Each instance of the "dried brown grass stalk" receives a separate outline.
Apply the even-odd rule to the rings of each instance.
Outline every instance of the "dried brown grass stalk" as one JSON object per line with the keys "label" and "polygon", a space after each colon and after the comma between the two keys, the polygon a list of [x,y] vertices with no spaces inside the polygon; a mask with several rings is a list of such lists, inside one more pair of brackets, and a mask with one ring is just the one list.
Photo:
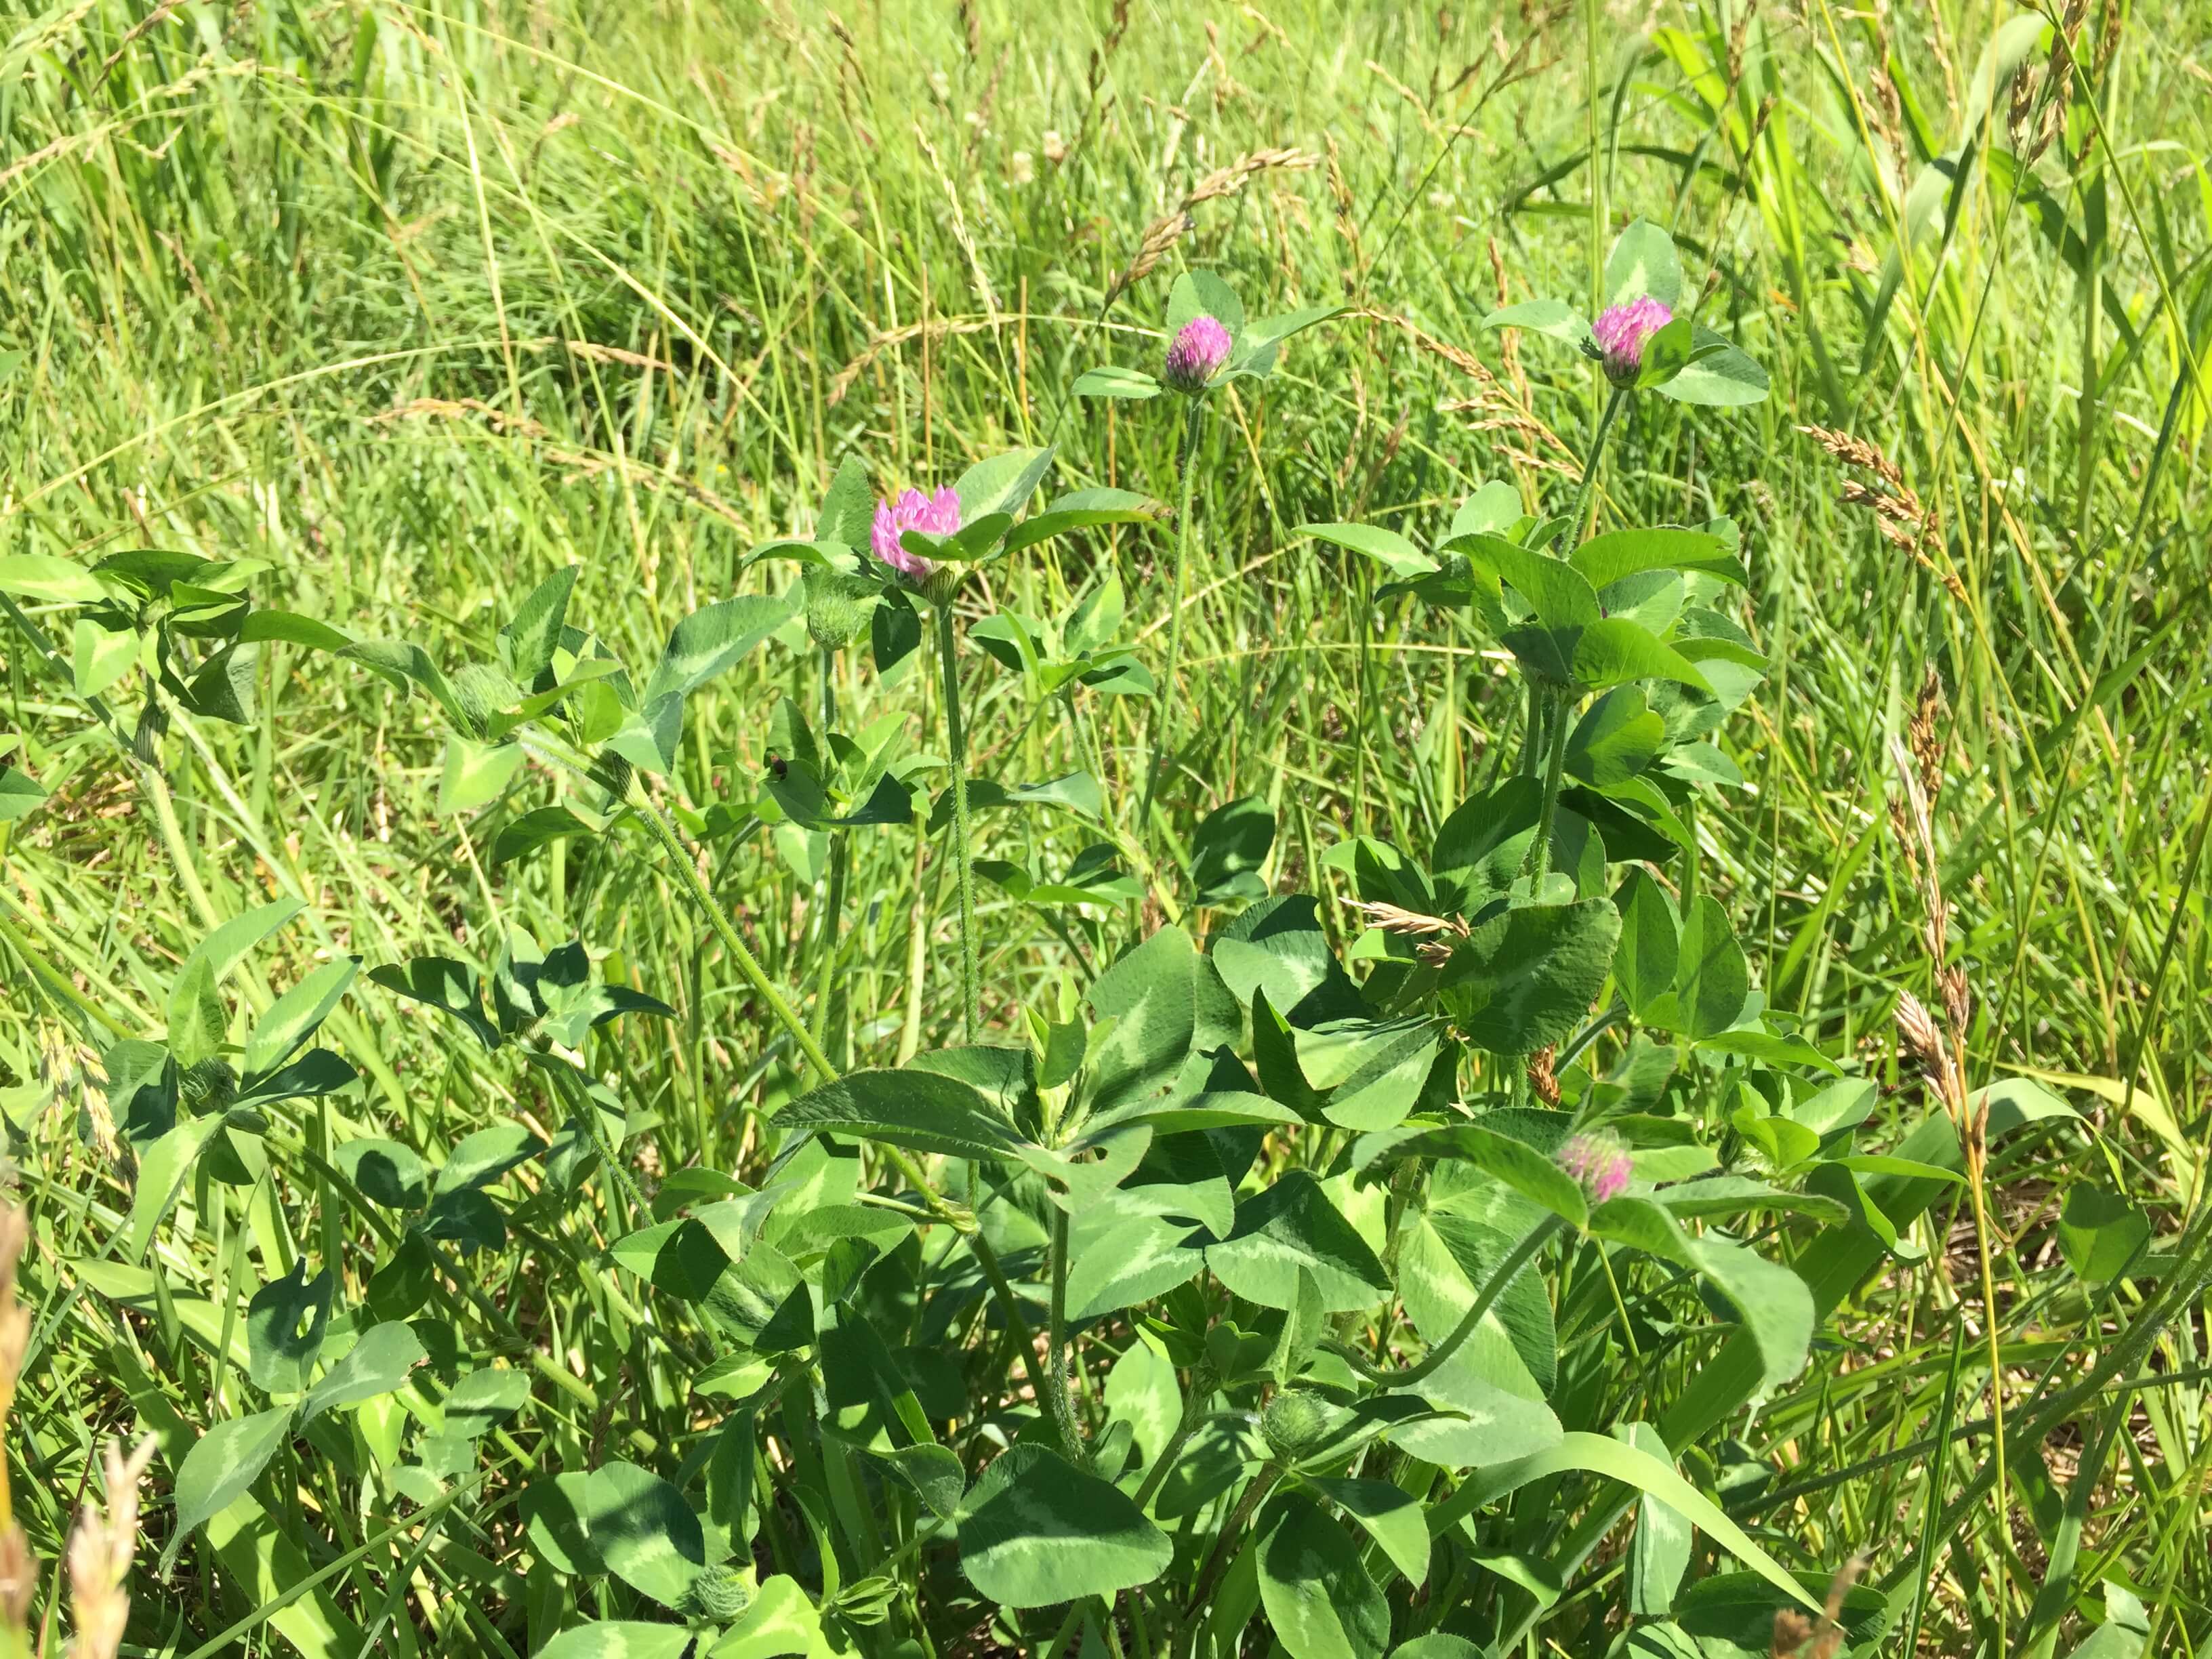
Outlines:
{"label": "dried brown grass stalk", "polygon": [[1356,204],[1341,167],[1340,149],[1334,134],[1327,138],[1327,174],[1339,232],[1347,245],[1349,260],[1342,280],[1346,294],[1357,292],[1365,276],[1366,263],[1360,240]]}
{"label": "dried brown grass stalk", "polygon": [[510,414],[476,398],[453,399],[422,397],[368,417],[370,424],[390,424],[406,420],[428,418],[454,420],[477,416],[495,431],[536,440],[550,436],[546,428],[529,417]]}
{"label": "dried brown grass stalk", "polygon": [[1469,937],[1470,928],[1463,920],[1454,917],[1442,917],[1413,911],[1385,902],[1348,901],[1352,908],[1364,915],[1371,924],[1386,932],[1410,937],[1427,937],[1450,934],[1462,938]]}
{"label": "dried brown grass stalk", "polygon": [[63,135],[0,171],[0,190],[6,190],[25,174],[35,170],[47,161],[58,159],[76,150],[92,149],[100,141],[118,129],[118,124],[109,124],[86,132]]}
{"label": "dried brown grass stalk", "polygon": [[1840,430],[1809,424],[1800,424],[1796,429],[1808,436],[1832,457],[1848,465],[1871,471],[1897,490],[1906,489],[1900,468],[1868,441]]}
{"label": "dried brown grass stalk", "polygon": [[1526,1070],[1533,1094],[1546,1108],[1556,1109],[1561,1105],[1563,1097],[1554,1068],[1555,1048],[1547,1046],[1531,1057]]}
{"label": "dried brown grass stalk", "polygon": [[629,349],[584,341],[568,340],[562,343],[570,354],[587,361],[623,365],[672,374],[679,372],[674,363]]}
{"label": "dried brown grass stalk", "polygon": [[1841,1648],[1846,1633],[1840,1620],[1849,1590],[1863,1572],[1869,1559],[1863,1551],[1854,1555],[1833,1577],[1821,1615],[1816,1622],[1793,1608],[1784,1608],[1776,1613],[1771,1651],[1773,1659],[1832,1659]]}
{"label": "dried brown grass stalk", "polygon": [[1440,406],[1444,413],[1474,413],[1486,417],[1475,422],[1474,429],[1509,431],[1522,434],[1540,447],[1553,451],[1555,459],[1510,451],[1511,458],[1523,465],[1546,471],[1565,471],[1579,477],[1579,463],[1565,441],[1528,412],[1524,398],[1468,350],[1431,335],[1407,317],[1364,307],[1347,312],[1347,316],[1368,319],[1401,331],[1418,351],[1441,360],[1476,382],[1479,389],[1474,398],[1451,400]]}
{"label": "dried brown grass stalk", "polygon": [[956,241],[961,249],[986,313],[994,318],[1001,312],[998,299],[981,262],[977,246],[969,229],[958,194],[934,143],[919,122],[913,123],[913,132],[945,195],[951,216],[951,227]]}
{"label": "dried brown grass stalk", "polygon": [[[1519,414],[1496,415],[1490,413],[1497,405],[1492,402],[1481,399],[1450,400],[1438,406],[1441,413],[1481,413],[1486,417],[1470,423],[1473,430],[1519,433],[1537,443],[1564,451],[1562,442],[1552,430],[1529,416]],[[1555,470],[1562,466],[1574,471],[1570,459],[1552,459],[1531,463]]]}
{"label": "dried brown grass stalk", "polygon": [[181,3],[181,0],[161,0],[154,10],[127,31],[113,52],[104,60],[94,78],[93,86],[95,90],[101,86],[127,53],[132,46],[174,15]]}
{"label": "dried brown grass stalk", "polygon": [[[3,1421],[15,1397],[31,1334],[32,1314],[18,1294],[18,1268],[30,1235],[24,1212],[11,1204],[0,1206],[0,1421]],[[24,1629],[39,1577],[39,1564],[23,1530],[15,1519],[6,1460],[0,1457],[0,1620],[11,1632]]]}
{"label": "dried brown grass stalk", "polygon": [[1482,362],[1463,349],[1431,335],[1408,318],[1370,308],[1361,308],[1348,312],[1347,316],[1372,320],[1401,331],[1421,352],[1438,357],[1486,388],[1498,387],[1500,384],[1493,373]]}
{"label": "dried brown grass stalk", "polygon": [[863,117],[873,97],[853,31],[833,9],[823,13],[824,21],[839,45],[841,72],[836,78],[840,104],[850,128],[865,148],[872,151],[878,147],[878,141]]}
{"label": "dried brown grass stalk", "polygon": [[1383,902],[1346,901],[1373,925],[1385,932],[1424,941],[1415,948],[1419,957],[1431,966],[1439,966],[1450,958],[1456,941],[1469,937],[1470,928],[1462,918],[1427,915]]}
{"label": "dried brown grass stalk", "polygon": [[1758,9],[1757,0],[1751,0],[1742,8],[1728,38],[1726,54],[1726,79],[1729,86],[1732,90],[1741,81],[1748,33]]}
{"label": "dried brown grass stalk", "polygon": [[1969,599],[1964,583],[1954,572],[1936,563],[1930,552],[1942,541],[1937,516],[1907,483],[1899,465],[1871,444],[1848,433],[1811,424],[1801,424],[1796,428],[1841,464],[1872,473],[1881,484],[1879,488],[1847,479],[1838,495],[1843,504],[1872,511],[1879,532],[1942,581],[1954,599],[1964,604]]}
{"label": "dried brown grass stalk", "polygon": [[1882,61],[1872,70],[1869,80],[1871,99],[1869,112],[1869,126],[1887,145],[1895,172],[1896,188],[1901,192],[1909,184],[1911,174],[1910,152],[1905,141],[1901,98],[1887,70],[1886,50]]}
{"label": "dried brown grass stalk", "polygon": [[861,352],[845,365],[830,384],[827,402],[833,406],[842,401],[859,378],[882,356],[911,342],[926,337],[933,343],[952,336],[982,332],[1019,324],[1021,318],[1002,313],[985,319],[936,319],[878,333]]}
{"label": "dried brown grass stalk", "polygon": [[2123,0],[2104,0],[2102,23],[2093,69],[2093,79],[2101,82],[2119,41],[2124,13]]}
{"label": "dried brown grass stalk", "polygon": [[1108,288],[1103,302],[1107,307],[1158,267],[1194,223],[1193,210],[1205,203],[1238,194],[1255,175],[1268,171],[1308,171],[1319,165],[1319,159],[1307,151],[1289,148],[1251,151],[1200,179],[1172,210],[1147,226],[1136,256]]}
{"label": "dried brown grass stalk", "polygon": [[126,1457],[118,1443],[110,1439],[103,1451],[106,1511],[88,1500],[82,1506],[68,1547],[67,1559],[75,1632],[70,1651],[71,1659],[116,1659],[127,1625],[130,1601],[126,1583],[137,1544],[138,1486],[156,1446],[154,1437],[148,1434]]}
{"label": "dried brown grass stalk", "polygon": [[1970,1094],[1966,1070],[1972,999],[1964,968],[1947,959],[1948,907],[1942,891],[1934,835],[1934,808],[1940,796],[1945,756],[1937,727],[1942,684],[1931,669],[1922,686],[1903,741],[1892,738],[1891,753],[1899,790],[1891,803],[1891,819],[1923,904],[1922,932],[1941,1017],[1908,993],[1900,996],[1896,1018],[1905,1049],[1942,1103],[1958,1133],[1972,1218],[1984,1332],[1987,1342],[1995,1480],[1992,1492],[2000,1526],[2005,1525],[2010,1491],[2005,1474],[2003,1370],[1999,1308],[1996,1297],[1987,1176],[1988,1091]]}
{"label": "dried brown grass stalk", "polygon": [[1916,1000],[1899,1004],[1899,1030],[1963,1132],[1978,1139],[1984,1123],[1967,1123],[1964,1078],[1965,1040],[1972,1013],[1971,994],[1963,969],[1948,960],[1948,904],[1942,891],[1934,842],[1933,812],[1942,786],[1945,756],[1937,727],[1942,708],[1942,682],[1931,669],[1923,682],[1903,742],[1893,740],[1892,751],[1900,787],[1890,804],[1891,820],[1923,905],[1922,934],[1943,1018],[1941,1029]]}
{"label": "dried brown grass stalk", "polygon": [[1103,108],[1113,101],[1109,97],[1103,106],[1099,98],[1105,83],[1109,65],[1120,46],[1130,22],[1131,0],[1115,0],[1109,20],[1097,46],[1092,49],[1088,59],[1084,114],[1073,145],[1060,147],[1060,154],[1054,154],[1054,146],[1048,138],[1044,147],[1048,158],[1058,166],[1073,149],[1079,149],[1090,136]]}
{"label": "dried brown grass stalk", "polygon": [[[1519,358],[1521,330],[1510,329],[1500,331],[1500,350],[1506,379],[1513,386],[1521,406],[1525,409],[1530,404],[1528,380]],[[1486,250],[1492,274],[1496,307],[1502,308],[1508,303],[1509,290],[1504,262],[1496,237],[1486,238]]]}
{"label": "dried brown grass stalk", "polygon": [[655,489],[672,489],[750,535],[757,529],[752,520],[718,494],[669,470],[629,457],[578,449],[547,441],[550,435],[544,427],[526,417],[510,416],[477,399],[425,398],[416,399],[369,418],[379,424],[417,418],[453,419],[481,418],[493,430],[536,441],[540,459],[586,478],[611,473],[624,482]]}
{"label": "dried brown grass stalk", "polygon": [[2087,9],[2087,0],[2069,0],[2057,23],[2047,61],[2041,67],[2024,64],[2014,76],[2008,115],[2008,135],[2019,161],[2033,165],[2062,131],[2068,98],[2068,84],[2075,69],[2075,50]]}

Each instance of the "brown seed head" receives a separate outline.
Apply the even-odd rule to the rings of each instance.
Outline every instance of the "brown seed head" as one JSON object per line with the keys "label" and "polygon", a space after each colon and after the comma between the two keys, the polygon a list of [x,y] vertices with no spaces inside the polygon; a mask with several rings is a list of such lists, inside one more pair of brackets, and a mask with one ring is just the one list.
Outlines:
{"label": "brown seed head", "polygon": [[137,1544],[139,1481],[153,1454],[155,1442],[149,1434],[126,1459],[118,1443],[111,1439],[104,1451],[106,1514],[88,1501],[83,1506],[68,1547],[68,1565],[76,1632],[70,1659],[115,1659],[127,1625],[130,1600],[125,1585]]}
{"label": "brown seed head", "polygon": [[1946,1053],[1941,1031],[1927,1007],[1909,991],[1899,994],[1894,1017],[1907,1054],[1930,1079],[1940,1081],[1945,1068]]}
{"label": "brown seed head", "polygon": [[26,1625],[39,1577],[39,1564],[21,1527],[11,1523],[0,1534],[0,1619],[9,1629],[21,1631]]}
{"label": "brown seed head", "polygon": [[1793,1608],[1778,1609],[1775,1616],[1771,1652],[1774,1659],[1790,1659],[1811,1640],[1813,1632],[1812,1622],[1802,1613]]}
{"label": "brown seed head", "polygon": [[1527,1069],[1533,1093],[1546,1107],[1556,1109],[1561,1105],[1562,1094],[1553,1066],[1556,1047],[1548,1046],[1532,1055]]}

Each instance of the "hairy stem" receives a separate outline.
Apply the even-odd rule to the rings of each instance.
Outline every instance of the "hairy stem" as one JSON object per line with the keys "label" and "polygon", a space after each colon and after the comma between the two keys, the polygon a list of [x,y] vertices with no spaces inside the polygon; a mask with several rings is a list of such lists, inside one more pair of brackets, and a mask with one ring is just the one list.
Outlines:
{"label": "hairy stem", "polygon": [[981,998],[980,971],[974,914],[974,878],[970,860],[966,741],[958,685],[955,621],[949,596],[936,606],[946,732],[952,775],[953,836],[959,911],[962,976],[962,1020],[963,1041],[973,1045],[978,1039]]}
{"label": "hairy stem", "polygon": [[667,852],[672,868],[749,983],[767,1005],[772,1016],[791,1036],[809,1066],[825,1084],[839,1075],[795,1009],[772,981],[706,885],[688,848],[640,781],[633,780],[627,803],[638,813]]}
{"label": "hairy stem", "polygon": [[1180,665],[1182,617],[1187,582],[1195,481],[1194,453],[1200,429],[1201,404],[1195,399],[1188,402],[1178,462],[1181,488],[1170,623],[1170,641],[1165,674],[1157,691],[1152,715],[1153,735],[1138,823],[1138,834],[1141,839],[1146,831],[1161,773],[1172,750],[1175,735],[1170,712],[1174,707],[1174,688]]}
{"label": "hairy stem", "polygon": [[166,779],[158,764],[142,762],[134,767],[139,786],[153,807],[156,823],[178,880],[204,926],[213,928],[222,919],[198,875],[191,850],[185,837]]}
{"label": "hairy stem", "polygon": [[1205,1407],[1215,1387],[1215,1376],[1210,1364],[1202,1362],[1194,1369],[1181,1417],[1175,1432],[1147,1472],[1133,1500],[1140,1510],[1146,1509],[1164,1483],[1177,1456],[1205,1418]]}
{"label": "hairy stem", "polygon": [[[1543,688],[1532,679],[1529,690],[1529,732],[1523,757],[1533,757],[1538,738],[1540,711],[1548,715],[1542,798],[1536,834],[1525,866],[1534,883],[1540,883],[1549,869],[1550,843],[1562,781],[1565,750],[1577,699],[1570,687]],[[1578,544],[1582,539],[1606,444],[1628,393],[1616,386],[1610,391],[1601,413],[1577,493],[1568,532],[1571,542]]]}
{"label": "hairy stem", "polygon": [[[751,984],[795,1042],[822,1082],[833,1081],[839,1074],[795,1011],[769,979],[763,969],[714,900],[676,832],[639,784],[633,783],[629,802],[660,840],[681,879]],[[908,1152],[896,1145],[877,1143],[922,1199],[933,1214],[963,1235],[1001,1305],[1010,1329],[1017,1334],[1032,1387],[1042,1398],[1049,1391],[1042,1369],[1038,1365],[1016,1297],[994,1249],[978,1229],[973,1215],[953,1206],[931,1187],[923,1170]]]}
{"label": "hairy stem", "polygon": [[1524,722],[1516,765],[1516,774],[1533,776],[1538,769],[1538,758],[1544,738],[1543,715],[1547,708],[1542,686],[1532,678],[1528,680]]}
{"label": "hairy stem", "polygon": [[1220,1577],[1245,1540],[1245,1534],[1261,1502],[1280,1480],[1284,1468],[1272,1460],[1262,1466],[1218,1535],[1188,1601],[1183,1607],[1170,1640],[1170,1647],[1189,1632],[1194,1621],[1204,1610]]}
{"label": "hairy stem", "polygon": [[1078,1468],[1088,1467],[1089,1461],[1071,1396],[1073,1357],[1066,1331],[1066,1296],[1068,1266],[1069,1218],[1066,1211],[1055,1206],[1053,1211],[1049,1251],[1049,1293],[1048,1336],[1050,1406],[1061,1437]]}
{"label": "hairy stem", "polygon": [[630,1215],[627,1225],[635,1228],[651,1212],[642,1194],[621,1162],[618,1147],[611,1140],[600,1119],[598,1107],[571,1065],[545,1041],[537,1046],[550,1054],[553,1063],[544,1068],[553,1078],[558,1092],[565,1098],[572,1115],[580,1118],[611,1179],[622,1194]]}
{"label": "hairy stem", "polygon": [[[811,1027],[816,1043],[827,1052],[830,1046],[831,1009],[835,996],[837,947],[847,878],[848,841],[845,832],[831,832],[828,888],[818,945],[819,960]],[[836,698],[834,675],[836,653],[825,646],[820,652],[822,741],[825,745],[836,719]]]}
{"label": "hairy stem", "polygon": [[1415,1387],[1443,1366],[1469,1339],[1514,1279],[1565,1224],[1557,1216],[1547,1216],[1535,1224],[1497,1266],[1457,1325],[1415,1365],[1396,1370],[1376,1367],[1352,1349],[1340,1348],[1336,1351],[1371,1382],[1380,1384],[1382,1392],[1394,1392]]}
{"label": "hairy stem", "polygon": [[[1054,1389],[1046,1368],[1039,1364],[1030,1332],[994,1249],[978,1229],[966,1233],[970,1249],[1000,1303],[1018,1352],[1021,1355],[1025,1373],[1041,1402],[1048,1398]],[[1072,1462],[1080,1462],[1081,1453],[1077,1441],[1067,1439],[1065,1447]],[[1065,1437],[1066,1432],[1055,1414],[1055,1425]],[[904,1166],[912,1170],[910,1159]]]}
{"label": "hairy stem", "polygon": [[1573,714],[1573,694],[1563,688],[1550,696],[1552,716],[1539,816],[1526,866],[1533,884],[1540,884],[1549,868],[1550,846],[1563,780],[1565,751]]}
{"label": "hairy stem", "polygon": [[1578,491],[1568,532],[1574,544],[1585,538],[1585,525],[1604,450],[1619,413],[1629,395],[1625,389],[1615,387],[1611,390],[1602,410]]}

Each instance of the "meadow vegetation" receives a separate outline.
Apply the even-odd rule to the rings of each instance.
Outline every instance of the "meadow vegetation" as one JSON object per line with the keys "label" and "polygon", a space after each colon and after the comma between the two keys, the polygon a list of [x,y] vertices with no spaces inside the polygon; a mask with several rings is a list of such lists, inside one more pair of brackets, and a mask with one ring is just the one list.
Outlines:
{"label": "meadow vegetation", "polygon": [[1383,3],[799,0],[74,0],[10,19],[0,61],[0,1097],[12,1158],[0,1224],[0,1648],[27,1655],[928,1656],[2021,1656],[2199,1654],[2212,1644],[2207,698],[2203,357],[2212,344],[2211,13],[2198,0]]}

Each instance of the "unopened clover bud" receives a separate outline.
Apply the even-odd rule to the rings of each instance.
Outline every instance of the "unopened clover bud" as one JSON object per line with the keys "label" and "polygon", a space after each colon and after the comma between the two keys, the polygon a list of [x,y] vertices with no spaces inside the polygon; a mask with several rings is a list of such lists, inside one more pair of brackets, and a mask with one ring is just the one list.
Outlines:
{"label": "unopened clover bud", "polygon": [[1202,392],[1226,362],[1233,344],[1227,328],[1212,315],[1201,314],[1192,319],[1179,330],[1166,350],[1161,380],[1171,389],[1191,396]]}
{"label": "unopened clover bud", "polygon": [[628,758],[610,749],[602,749],[595,758],[591,775],[614,801],[625,800],[635,770]]}
{"label": "unopened clover bud", "polygon": [[168,715],[150,693],[141,710],[133,732],[131,747],[134,757],[143,763],[152,765],[156,760],[159,744],[169,725]]}
{"label": "unopened clover bud", "polygon": [[691,1582],[691,1598],[702,1616],[718,1625],[731,1622],[742,1616],[752,1602],[754,1590],[748,1574],[725,1564],[704,1567]]}
{"label": "unopened clover bud", "polygon": [[185,1069],[179,1079],[179,1097],[185,1105],[196,1114],[225,1109],[235,1099],[238,1091],[238,1075],[228,1062],[219,1057],[208,1057]]}
{"label": "unopened clover bud", "polygon": [[921,588],[924,597],[933,606],[943,606],[950,604],[961,586],[964,577],[964,568],[957,565],[934,566]]}
{"label": "unopened clover bud", "polygon": [[490,665],[471,664],[456,672],[450,683],[460,723],[466,736],[480,739],[487,734],[493,714],[514,706],[520,699],[520,689],[504,672]]}
{"label": "unopened clover bud", "polygon": [[1633,387],[1640,374],[1648,341],[1674,319],[1669,307],[1655,298],[1646,296],[1608,307],[1599,314],[1592,330],[1597,356],[1608,381],[1617,387]]}
{"label": "unopened clover bud", "polygon": [[1261,1413],[1261,1435],[1276,1458],[1285,1461],[1294,1460],[1327,1438],[1329,1430],[1328,1414],[1323,1402],[1309,1389],[1288,1389],[1277,1393]]}
{"label": "unopened clover bud", "polygon": [[867,623],[871,589],[866,581],[844,571],[822,568],[809,568],[805,578],[805,619],[810,635],[817,647],[833,652],[844,647]]}

